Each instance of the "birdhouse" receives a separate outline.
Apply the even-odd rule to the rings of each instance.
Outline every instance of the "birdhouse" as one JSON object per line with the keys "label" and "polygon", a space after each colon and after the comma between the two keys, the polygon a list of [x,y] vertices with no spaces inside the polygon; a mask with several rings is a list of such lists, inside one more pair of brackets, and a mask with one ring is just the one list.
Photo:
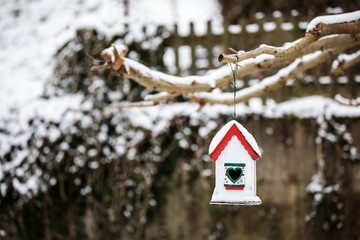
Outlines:
{"label": "birdhouse", "polygon": [[261,205],[261,200],[256,194],[256,160],[262,157],[258,146],[254,138],[241,124],[234,120],[232,120],[225,125],[213,138],[209,148],[209,154],[211,159],[215,161],[215,176],[216,178],[215,187],[210,204],[248,205]]}

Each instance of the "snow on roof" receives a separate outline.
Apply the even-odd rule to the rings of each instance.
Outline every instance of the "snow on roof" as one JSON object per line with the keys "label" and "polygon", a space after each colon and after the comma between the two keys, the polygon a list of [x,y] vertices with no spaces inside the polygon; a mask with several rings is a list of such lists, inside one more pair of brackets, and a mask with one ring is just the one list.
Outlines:
{"label": "snow on roof", "polygon": [[252,149],[258,156],[259,157],[261,157],[261,152],[253,136],[248,132],[246,128],[244,128],[241,124],[234,120],[232,120],[229,122],[223,127],[221,129],[214,137],[211,142],[209,148],[209,155],[210,155],[215,151],[217,147],[229,131],[232,126],[233,126],[234,124],[244,137]]}
{"label": "snow on roof", "polygon": [[326,25],[330,24],[343,23],[355,21],[360,19],[360,9],[359,11],[355,11],[353,12],[335,15],[322,16],[314,18],[308,25],[306,32],[310,32],[317,24],[321,22],[322,23]]}

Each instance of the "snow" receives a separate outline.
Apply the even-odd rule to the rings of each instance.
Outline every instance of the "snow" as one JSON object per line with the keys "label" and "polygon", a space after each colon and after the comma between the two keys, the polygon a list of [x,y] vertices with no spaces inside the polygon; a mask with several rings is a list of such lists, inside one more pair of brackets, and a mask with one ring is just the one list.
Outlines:
{"label": "snow", "polygon": [[335,192],[338,192],[340,187],[339,186],[338,184],[330,185],[325,185],[326,182],[325,181],[319,173],[317,173],[312,176],[312,181],[308,185],[306,189],[307,191],[308,192],[314,195],[314,204],[319,204],[323,198],[325,194],[331,194]]}
{"label": "snow", "polygon": [[293,23],[289,22],[286,22],[281,24],[281,28],[285,31],[289,31],[293,30],[294,26],[293,27]]}
{"label": "snow", "polygon": [[[186,70],[190,68],[192,62],[191,55],[191,50],[190,46],[180,46],[178,50],[179,50],[179,64],[180,69],[185,72]],[[174,61],[174,65],[175,67],[175,63]]]}
{"label": "snow", "polygon": [[147,101],[151,98],[165,97],[170,94],[166,93],[168,92],[158,92],[160,93],[145,96],[144,100]]}
{"label": "snow", "polygon": [[[237,115],[241,116],[254,114],[258,114],[263,117],[276,119],[291,116],[301,118],[316,118],[324,115],[328,117],[349,118],[360,118],[360,108],[356,106],[346,106],[337,102],[333,99],[320,96],[307,96],[309,97],[297,98],[279,103],[277,103],[269,98],[263,106],[259,98],[251,100],[249,105],[242,103],[236,104]],[[180,103],[174,103],[170,105],[163,105],[155,106],[139,109],[124,109],[124,113],[130,117],[136,115],[137,117],[132,120],[133,126],[141,126],[153,131],[158,135],[168,125],[168,121],[174,116],[190,116],[193,121],[197,119],[202,118],[204,114],[210,118],[215,119],[223,114],[231,116],[233,111],[233,106],[226,106],[218,104],[210,105],[206,105],[202,108],[201,112],[197,112],[198,104]],[[206,136],[216,126],[210,121],[206,129],[200,131],[201,136]],[[156,122],[155,126],[150,122]]]}
{"label": "snow", "polygon": [[344,84],[348,83],[348,77],[346,76],[340,76],[337,78],[337,82],[340,84]]}
{"label": "snow", "polygon": [[[130,2],[129,16],[124,16],[124,5],[122,1],[113,0],[101,1],[103,0],[79,1],[65,0],[60,2],[52,0],[27,1],[23,0],[18,2],[8,1],[4,2],[0,10],[1,19],[0,24],[1,29],[0,46],[2,50],[0,54],[0,117],[9,115],[10,108],[21,106],[25,109],[28,102],[41,96],[45,82],[52,77],[52,72],[54,65],[53,56],[62,45],[75,37],[77,29],[86,28],[96,28],[100,33],[111,36],[125,32],[124,24],[129,23],[129,35],[134,39],[140,40],[144,38],[141,29],[145,24],[148,29],[159,24],[165,25],[171,29],[174,22],[178,23],[180,28],[188,28],[189,21],[195,21],[200,25],[206,26],[206,21],[222,22],[218,1],[212,0],[204,0],[196,1],[186,0],[174,3],[176,7],[172,5],[170,1],[161,0],[151,1],[142,0]],[[19,14],[15,16],[12,9],[19,9]],[[200,8],[203,14],[198,14]]]}
{"label": "snow", "polygon": [[331,77],[329,76],[323,76],[319,77],[319,83],[323,85],[327,85],[331,83]]}
{"label": "snow", "polygon": [[258,20],[265,18],[265,14],[262,12],[256,12],[255,14],[255,18]]}
{"label": "snow", "polygon": [[355,77],[355,81],[356,83],[360,83],[360,75],[356,75]]}
{"label": "snow", "polygon": [[351,54],[347,54],[343,53],[338,55],[336,60],[332,62],[332,68],[336,68],[338,67],[340,63],[345,62],[351,61],[352,60],[360,56],[360,50],[356,52]]}
{"label": "snow", "polygon": [[299,11],[295,9],[292,9],[290,13],[291,13],[291,16],[296,16],[294,17],[299,16]]}
{"label": "snow", "polygon": [[173,48],[169,47],[168,46],[165,50],[164,57],[163,55],[164,64],[168,70],[170,74],[175,75],[177,70],[175,64],[175,52]]}
{"label": "snow", "polygon": [[259,31],[259,25],[255,23],[253,24],[248,24],[246,27],[246,31],[249,33],[255,33]]}
{"label": "snow", "polygon": [[[289,116],[294,116],[300,118],[316,118],[323,115],[337,117],[345,117],[356,118],[360,117],[360,108],[356,106],[345,106],[330,98],[319,96],[310,96],[277,103],[268,99],[265,105],[261,105],[259,98],[251,101],[252,106],[248,106],[244,103],[240,103],[236,104],[237,115],[239,116],[255,114],[259,114],[263,117],[270,118],[283,118]],[[197,112],[198,106],[197,104],[182,103],[176,103],[169,105],[162,105],[143,108],[139,109],[134,108],[124,109],[124,113],[130,117],[133,116],[137,116],[136,118],[132,118],[132,124],[135,126],[141,126],[154,131],[159,134],[167,125],[173,116],[190,116],[193,120],[201,118],[205,115],[212,119],[215,119],[219,116],[225,114],[231,116],[233,110],[233,106],[226,106],[217,104],[204,106],[201,112]],[[210,131],[213,131],[216,125],[213,121],[210,121],[206,128],[200,131],[201,136],[207,136]],[[155,126],[150,122],[156,122]]]}
{"label": "snow", "polygon": [[298,27],[303,30],[306,29],[307,29],[307,27],[309,23],[306,21],[301,21],[298,23]]}
{"label": "snow", "polygon": [[[191,0],[171,1],[160,0],[152,1],[143,0],[139,2],[139,7],[146,11],[150,11],[154,8],[159,8],[162,12],[158,14],[154,13],[150,15],[146,12],[145,14],[149,15],[150,19],[164,15],[164,11],[166,11],[163,6],[171,3],[169,2],[173,2],[177,5],[169,11],[173,16],[173,24],[174,22],[178,23],[179,31],[180,34],[187,34],[190,32],[189,27],[189,22],[196,22],[195,29],[195,35],[203,35],[206,33],[207,23],[210,19],[212,21],[213,27],[218,28],[221,24],[223,19],[221,13],[220,14],[221,8],[217,0],[212,0],[211,1],[205,0],[195,1]],[[162,18],[162,21],[158,21],[163,24],[169,22],[169,19]],[[145,8],[142,4],[146,1],[152,7]],[[154,3],[156,6],[154,7]]]}
{"label": "snow", "polygon": [[311,96],[297,99],[296,99],[280,103],[264,110],[264,117],[279,118],[283,117],[287,115],[293,115],[302,118],[316,118],[316,117],[324,114],[328,117],[347,117],[356,118],[360,117],[360,108],[355,106],[346,106],[342,105],[331,99],[319,96]]}
{"label": "snow", "polygon": [[[257,56],[254,58],[244,60],[238,63],[239,64],[242,66],[244,66],[248,64],[254,64],[252,63],[257,64],[264,62],[262,61],[269,60],[275,58],[275,56],[267,54],[262,54],[258,56]],[[264,44],[263,44],[259,47],[261,48],[262,47],[266,47],[264,46],[270,47]]]}
{"label": "snow", "polygon": [[275,18],[279,18],[283,16],[281,12],[279,11],[274,11],[273,14],[274,19]]}
{"label": "snow", "polygon": [[219,144],[231,127],[235,124],[240,131],[243,135],[252,148],[258,155],[259,156],[261,156],[261,152],[253,136],[248,132],[246,128],[245,128],[239,123],[235,120],[231,120],[231,121],[221,128],[219,132],[214,136],[210,144],[209,149],[209,155],[212,153]]}
{"label": "snow", "polygon": [[316,174],[312,176],[312,181],[307,187],[307,191],[310,193],[314,193],[321,192],[323,189],[323,181],[319,174]]}
{"label": "snow", "polygon": [[196,83],[199,84],[207,84],[211,87],[215,87],[216,81],[219,78],[223,78],[230,75],[231,71],[228,66],[224,66],[213,71],[207,75],[203,76],[197,76],[179,77],[167,74],[153,70],[143,65],[138,62],[128,58],[124,58],[124,64],[125,68],[132,68],[137,70],[143,75],[156,80],[161,80],[166,81],[172,84],[192,85]]}
{"label": "snow", "polygon": [[13,179],[13,187],[20,193],[24,195],[28,193],[31,191],[36,194],[38,190],[38,177],[42,174],[38,172],[35,173],[35,174],[29,177],[25,183],[22,183],[16,178]]}
{"label": "snow", "polygon": [[231,34],[240,34],[242,30],[242,27],[239,25],[230,25],[229,24],[228,29]]}
{"label": "snow", "polygon": [[335,100],[340,103],[342,104],[349,105],[353,104],[355,105],[360,103],[360,97],[359,97],[355,99],[350,99],[344,98],[339,94],[338,93],[335,97]]}
{"label": "snow", "polygon": [[351,13],[346,13],[335,15],[322,16],[314,18],[308,25],[306,31],[306,32],[310,32],[313,28],[315,28],[317,24],[321,22],[322,23],[326,25],[339,23],[343,23],[355,21],[360,19],[360,9],[359,11],[349,12]]}
{"label": "snow", "polygon": [[265,22],[263,25],[263,27],[266,32],[270,32],[275,30],[277,26],[275,22]]}
{"label": "snow", "polygon": [[[110,56],[111,56],[111,61],[114,62],[115,60],[114,49],[112,46],[103,50],[103,53],[105,53]],[[125,50],[128,48],[124,45],[115,45],[115,47],[118,53],[120,54]]]}
{"label": "snow", "polygon": [[213,173],[211,169],[205,169],[201,171],[201,175],[204,177],[208,177],[213,175]]}
{"label": "snow", "polygon": [[343,9],[340,7],[330,7],[326,8],[326,13],[329,14],[338,14],[343,13]]}

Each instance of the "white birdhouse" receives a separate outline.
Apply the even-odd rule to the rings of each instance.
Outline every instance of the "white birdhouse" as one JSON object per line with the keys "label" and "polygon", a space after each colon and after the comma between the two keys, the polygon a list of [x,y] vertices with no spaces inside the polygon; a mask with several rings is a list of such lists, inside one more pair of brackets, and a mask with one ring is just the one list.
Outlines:
{"label": "white birdhouse", "polygon": [[262,157],[258,146],[254,138],[241,124],[234,120],[232,120],[225,125],[213,138],[209,148],[209,154],[211,159],[215,161],[215,176],[216,178],[215,187],[210,204],[248,205],[257,205],[261,204],[261,200],[256,194],[256,160]]}

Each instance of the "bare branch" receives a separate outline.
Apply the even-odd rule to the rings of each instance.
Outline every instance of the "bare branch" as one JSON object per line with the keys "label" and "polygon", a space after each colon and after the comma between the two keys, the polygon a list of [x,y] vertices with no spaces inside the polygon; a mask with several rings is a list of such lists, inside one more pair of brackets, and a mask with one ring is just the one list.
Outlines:
{"label": "bare branch", "polygon": [[158,105],[158,103],[154,102],[147,101],[145,102],[136,102],[134,103],[124,102],[111,105],[108,106],[109,109],[120,108],[125,108],[142,107],[148,107]]}
{"label": "bare branch", "polygon": [[349,55],[350,54],[340,54],[337,59],[333,63],[331,71],[331,74],[337,75],[343,75],[345,70],[350,67],[360,62],[360,51],[357,52]]}
{"label": "bare branch", "polygon": [[[344,35],[334,36],[330,38],[321,39],[314,43],[299,51],[291,56],[282,58],[278,58],[269,56],[266,58],[260,58],[259,56],[254,59],[249,59],[238,63],[243,67],[238,71],[237,76],[238,79],[248,75],[252,73],[256,73],[268,69],[280,66],[293,61],[297,58],[301,57],[310,53],[320,50],[334,50],[337,48],[346,46],[346,50],[357,45],[360,45],[360,34],[357,34],[356,37],[349,35]],[[217,86],[225,86],[231,82],[231,77],[227,82],[220,80],[217,81]]]}
{"label": "bare branch", "polygon": [[335,97],[335,101],[342,105],[351,106],[360,106],[360,98],[354,99],[350,99],[342,97],[340,94],[337,94]]}
{"label": "bare branch", "polygon": [[161,92],[159,93],[145,96],[144,100],[146,101],[157,102],[164,101],[168,101],[180,95],[181,94],[174,93],[176,94],[172,94],[165,92]]}
{"label": "bare branch", "polygon": [[360,32],[360,20],[344,23],[324,24],[321,22],[317,23],[316,26],[307,32],[304,38],[303,38],[295,44],[287,48],[275,47],[263,45],[256,49],[252,50],[248,52],[235,54],[220,54],[218,58],[219,62],[228,63],[236,63],[248,59],[253,58],[262,54],[267,54],[272,55],[278,58],[286,57],[290,57],[317,40],[323,37],[335,34],[350,34],[354,35]]}
{"label": "bare branch", "polygon": [[[333,56],[334,52],[330,51],[326,51],[322,53],[319,50],[318,52],[310,54],[307,56],[294,62],[285,68],[281,69],[277,74],[264,79],[264,80],[257,84],[247,88],[237,91],[235,101],[237,103],[246,101],[253,97],[257,97],[274,90],[279,87],[285,84],[287,80],[293,79],[300,73],[320,63]],[[232,105],[234,101],[233,93],[224,93],[220,94],[208,93],[197,93],[196,95],[197,101],[201,101],[207,103],[217,104]]]}

